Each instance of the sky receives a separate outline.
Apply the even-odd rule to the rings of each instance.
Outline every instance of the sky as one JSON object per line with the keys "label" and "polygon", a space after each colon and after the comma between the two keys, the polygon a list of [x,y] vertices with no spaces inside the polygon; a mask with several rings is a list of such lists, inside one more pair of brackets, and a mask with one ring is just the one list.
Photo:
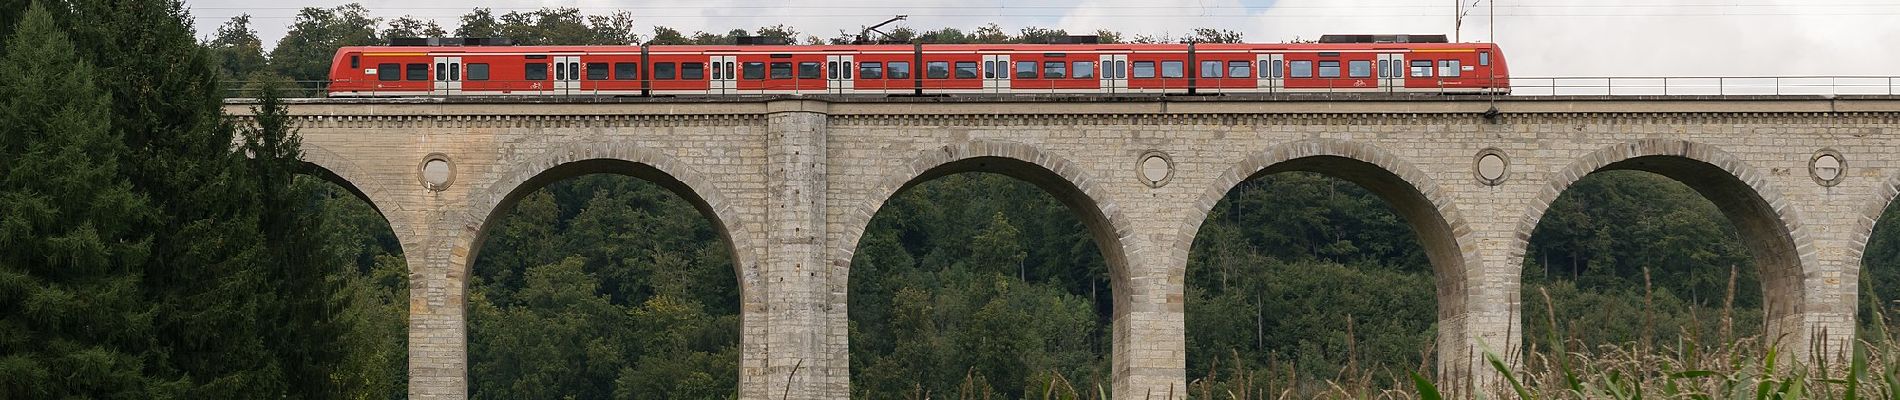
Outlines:
{"label": "sky", "polygon": [[[1332,33],[1395,33],[1456,35],[1461,41],[1498,42],[1516,77],[1765,76],[1900,76],[1900,0],[1495,0],[1466,0],[1462,29],[1453,32],[1458,0],[776,0],[490,0],[366,0],[360,2],[385,20],[406,15],[435,20],[452,32],[461,15],[478,6],[492,8],[496,14],[548,7],[574,7],[589,15],[630,10],[649,37],[651,25],[669,26],[688,33],[786,24],[804,33],[827,38],[902,14],[910,17],[894,25],[923,31],[948,26],[968,30],[994,21],[1009,33],[1027,26],[1062,28],[1076,35],[1106,27],[1126,35],[1181,36],[1200,26],[1239,31],[1248,42],[1280,42]],[[282,37],[300,7],[334,7],[350,0],[186,0],[200,37],[207,37],[232,16],[247,13],[267,46]]]}

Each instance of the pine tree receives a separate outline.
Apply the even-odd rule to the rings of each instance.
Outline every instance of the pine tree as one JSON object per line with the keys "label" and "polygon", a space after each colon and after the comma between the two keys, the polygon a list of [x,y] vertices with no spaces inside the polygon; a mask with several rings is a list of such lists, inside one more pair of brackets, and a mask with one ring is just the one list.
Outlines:
{"label": "pine tree", "polygon": [[0,120],[0,186],[0,248],[0,315],[0,393],[0,398],[146,398],[142,351],[152,330],[154,309],[143,301],[137,266],[148,260],[152,239],[137,228],[151,222],[149,206],[117,172],[126,151],[106,118],[110,101],[94,81],[95,69],[77,56],[73,43],[55,25],[52,15],[37,3],[25,13],[0,62]]}

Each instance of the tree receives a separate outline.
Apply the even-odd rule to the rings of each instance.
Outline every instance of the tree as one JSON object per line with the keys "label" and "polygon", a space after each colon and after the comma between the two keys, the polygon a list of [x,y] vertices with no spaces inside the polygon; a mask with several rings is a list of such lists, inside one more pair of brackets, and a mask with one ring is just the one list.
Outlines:
{"label": "tree", "polygon": [[654,36],[645,44],[654,45],[682,45],[691,44],[691,40],[687,38],[679,31],[675,29],[663,26],[654,26]]}
{"label": "tree", "polygon": [[360,4],[352,3],[330,9],[307,7],[300,10],[290,29],[271,52],[271,64],[277,73],[298,81],[321,81],[327,79],[329,68],[336,51],[339,47],[377,44],[380,40],[376,28],[382,20],[368,16],[371,12]]}
{"label": "tree", "polygon": [[607,15],[591,15],[587,17],[588,25],[591,35],[585,42],[586,44],[603,45],[632,45],[640,43],[640,38],[635,29],[631,11],[619,10]]}
{"label": "tree", "polygon": [[381,37],[386,38],[416,38],[441,37],[446,35],[445,31],[433,20],[422,20],[407,15],[390,21],[387,28],[382,32]]}
{"label": "tree", "polygon": [[475,8],[471,12],[460,17],[461,21],[455,32],[455,36],[462,37],[492,38],[500,36],[500,25],[489,8]]}
{"label": "tree", "polygon": [[163,378],[145,375],[147,337],[152,334],[155,305],[144,302],[140,274],[123,266],[143,264],[150,258],[153,237],[139,229],[154,217],[149,205],[118,172],[120,161],[129,154],[107,118],[110,99],[94,80],[95,67],[80,58],[68,36],[55,27],[53,16],[37,2],[25,13],[0,58],[0,106],[0,162],[0,241],[8,250],[0,253],[0,355],[0,398],[143,398],[153,395],[146,389]]}
{"label": "tree", "polygon": [[210,50],[221,81],[249,80],[254,74],[265,72],[268,67],[268,61],[263,53],[261,41],[257,36],[256,31],[250,27],[251,15],[244,14],[232,18],[219,28],[212,40],[205,44]]}
{"label": "tree", "polygon": [[1182,38],[1182,42],[1191,43],[1242,43],[1242,33],[1235,31],[1212,28],[1196,28],[1192,35]]}

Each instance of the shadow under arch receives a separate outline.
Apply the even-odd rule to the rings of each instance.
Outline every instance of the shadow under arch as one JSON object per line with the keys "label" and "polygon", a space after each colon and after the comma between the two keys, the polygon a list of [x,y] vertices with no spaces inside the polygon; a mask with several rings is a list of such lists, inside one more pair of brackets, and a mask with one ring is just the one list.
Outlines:
{"label": "shadow under arch", "polygon": [[303,143],[301,147],[301,173],[319,178],[343,188],[368,204],[374,210],[388,220],[388,210],[384,207],[401,202],[390,201],[381,189],[353,162],[319,146]]}
{"label": "shadow under arch", "polygon": [[1806,313],[1812,309],[1806,283],[1806,266],[1815,265],[1812,247],[1795,209],[1782,200],[1780,193],[1758,170],[1730,154],[1710,145],[1680,140],[1646,139],[1607,146],[1582,157],[1554,174],[1546,187],[1532,201],[1518,226],[1509,251],[1513,277],[1519,276],[1532,233],[1551,204],[1574,183],[1590,173],[1613,170],[1631,170],[1653,173],[1683,183],[1713,203],[1736,228],[1743,242],[1750,250],[1762,280],[1765,328],[1763,337],[1775,341],[1778,348],[1804,353],[1814,336],[1825,333],[1804,331]]}
{"label": "shadow under arch", "polygon": [[[1460,358],[1442,356],[1448,351],[1464,352],[1466,337],[1477,333],[1465,332],[1463,319],[1472,311],[1467,296],[1468,276],[1480,267],[1481,259],[1471,235],[1472,231],[1452,200],[1427,174],[1393,154],[1371,144],[1337,139],[1308,139],[1278,144],[1244,159],[1219,176],[1199,198],[1177,236],[1173,262],[1182,267],[1175,272],[1184,276],[1171,278],[1185,280],[1185,263],[1199,229],[1216,204],[1240,183],[1256,178],[1283,172],[1311,172],[1355,183],[1381,198],[1404,219],[1418,237],[1432,266],[1437,296],[1439,371],[1441,376],[1461,373],[1470,366]],[[1499,304],[1483,304],[1487,307],[1503,307]]]}
{"label": "shadow under arch", "polygon": [[[872,187],[858,209],[844,215],[843,231],[830,268],[834,285],[831,300],[833,304],[847,304],[849,275],[852,258],[872,218],[884,204],[910,187],[948,175],[970,172],[995,173],[1027,182],[1045,191],[1074,212],[1102,253],[1109,270],[1113,303],[1111,354],[1128,354],[1129,334],[1126,317],[1131,311],[1132,298],[1155,295],[1131,290],[1130,277],[1151,276],[1143,271],[1131,271],[1128,248],[1133,229],[1102,187],[1077,164],[1028,144],[979,140],[951,144],[926,151],[893,170]],[[1128,371],[1131,360],[1111,356],[1112,370],[1119,375]],[[848,315],[837,313],[831,322],[832,329],[843,332],[848,325]],[[848,355],[832,360],[837,371],[849,371]]]}

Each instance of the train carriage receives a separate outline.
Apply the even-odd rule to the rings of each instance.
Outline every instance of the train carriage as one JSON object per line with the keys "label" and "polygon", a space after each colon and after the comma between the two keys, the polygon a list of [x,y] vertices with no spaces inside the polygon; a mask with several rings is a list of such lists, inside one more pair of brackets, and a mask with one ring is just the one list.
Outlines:
{"label": "train carriage", "polygon": [[509,46],[481,40],[433,40],[402,45],[339,48],[333,63],[329,93],[336,97],[490,96],[700,96],[781,94],[810,95],[1100,94],[1137,93],[1184,94],[1339,92],[1509,93],[1508,67],[1498,46],[1488,43],[1446,43],[1442,35],[1327,35],[1318,43],[1274,44],[994,44],[675,46]]}

